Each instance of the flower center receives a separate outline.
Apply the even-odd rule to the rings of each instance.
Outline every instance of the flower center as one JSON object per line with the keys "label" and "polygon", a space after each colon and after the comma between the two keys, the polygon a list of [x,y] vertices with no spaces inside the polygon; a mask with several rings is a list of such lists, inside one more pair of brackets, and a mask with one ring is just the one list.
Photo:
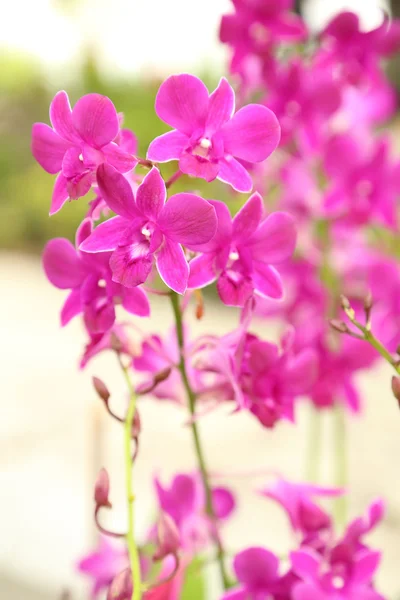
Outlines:
{"label": "flower center", "polygon": [[234,262],[239,259],[239,253],[235,250],[231,250],[229,254],[229,257],[230,261]]}
{"label": "flower center", "polygon": [[367,197],[371,194],[373,187],[371,182],[367,180],[362,180],[357,184],[356,188],[358,194],[363,197]]}
{"label": "flower center", "polygon": [[260,23],[253,23],[249,29],[249,33],[252,39],[256,42],[261,44],[265,44],[269,41],[270,37],[269,33],[266,27]]}
{"label": "flower center", "polygon": [[83,159],[83,154],[81,153],[78,158],[79,158],[80,161],[83,162],[84,158]]}
{"label": "flower center", "polygon": [[104,279],[100,279],[98,282],[98,286],[101,288],[106,288],[106,281]]}
{"label": "flower center", "polygon": [[147,239],[150,239],[151,235],[151,230],[148,225],[147,223],[146,225],[142,227],[141,232],[143,236]]}
{"label": "flower center", "polygon": [[332,584],[335,589],[339,589],[343,588],[345,582],[342,576],[338,575],[335,575],[332,579]]}
{"label": "flower center", "polygon": [[201,138],[193,149],[193,154],[200,157],[204,158],[208,158],[209,153],[211,148],[212,148],[212,143],[210,139],[206,138]]}

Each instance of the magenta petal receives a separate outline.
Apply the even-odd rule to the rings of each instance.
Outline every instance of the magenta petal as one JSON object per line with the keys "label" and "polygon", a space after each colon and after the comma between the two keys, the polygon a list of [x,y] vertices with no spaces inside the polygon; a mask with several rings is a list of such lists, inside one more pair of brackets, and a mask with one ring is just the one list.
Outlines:
{"label": "magenta petal", "polygon": [[251,177],[243,165],[238,161],[231,157],[225,157],[220,163],[220,167],[218,175],[218,179],[231,185],[236,191],[244,193],[250,192],[252,190],[253,184]]}
{"label": "magenta petal", "polygon": [[50,120],[55,131],[63,138],[73,143],[79,143],[79,138],[72,122],[72,114],[68,96],[65,91],[61,91],[56,94],[50,106]]}
{"label": "magenta petal", "polygon": [[168,77],[165,82],[161,85],[157,94],[155,104],[155,110],[160,119],[167,123],[172,127],[190,136],[192,132],[204,123],[208,107],[208,90],[201,80],[194,76],[187,74],[181,74]]}
{"label": "magenta petal", "polygon": [[113,275],[113,281],[119,283],[128,288],[135,287],[145,282],[151,271],[153,262],[153,255],[148,253],[148,245],[144,244],[133,244],[135,245],[119,247],[112,253],[110,260],[110,265]]}
{"label": "magenta petal", "polygon": [[188,288],[201,288],[213,282],[217,276],[215,265],[215,253],[207,253],[196,257],[189,262],[190,271],[188,283]]}
{"label": "magenta petal", "polygon": [[49,214],[52,215],[58,212],[69,198],[68,186],[68,182],[61,172],[56,178],[55,185],[53,191],[50,209]]}
{"label": "magenta petal", "polygon": [[142,288],[138,287],[134,287],[125,290],[122,301],[122,305],[129,313],[134,314],[140,316],[146,317],[150,315],[150,305],[146,294]]}
{"label": "magenta petal", "polygon": [[162,247],[157,256],[157,268],[160,275],[165,284],[174,291],[182,295],[186,291],[189,272],[189,267],[184,254],[183,250],[180,245],[167,239],[165,239]]}
{"label": "magenta petal", "polygon": [[254,289],[251,280],[244,277],[234,278],[227,272],[223,272],[220,276],[217,283],[217,289],[220,297],[223,303],[229,306],[244,306],[248,300],[253,294]]}
{"label": "magenta petal", "polygon": [[317,580],[320,566],[320,558],[317,553],[310,549],[301,550],[290,552],[290,558],[293,570],[296,574],[302,578],[307,579]]}
{"label": "magenta petal", "polygon": [[102,223],[96,227],[89,237],[84,240],[80,246],[79,249],[85,252],[102,252],[115,250],[120,242],[124,237],[124,235],[130,224],[126,219],[116,216]]}
{"label": "magenta petal", "polygon": [[62,308],[60,318],[61,316],[61,324],[63,327],[69,323],[71,319],[77,315],[82,312],[82,307],[80,289],[73,289],[69,294]]}
{"label": "magenta petal", "polygon": [[270,590],[271,583],[277,579],[278,571],[278,559],[272,552],[260,547],[251,547],[236,555],[234,562],[234,570],[239,582],[245,585],[249,590],[255,594],[267,594]]}
{"label": "magenta petal", "polygon": [[263,212],[263,202],[259,193],[254,193],[243,206],[236,215],[233,220],[233,226],[232,237],[235,242],[247,244],[249,238],[256,230],[261,221]]}
{"label": "magenta petal", "polygon": [[229,252],[229,248],[232,236],[232,219],[228,208],[225,203],[215,200],[209,200],[208,202],[214,207],[216,214],[218,224],[217,225],[217,230],[213,238],[208,242],[197,246],[191,245],[191,249],[192,249],[198,252],[215,252],[225,248]]}
{"label": "magenta petal", "polygon": [[352,575],[352,579],[358,583],[362,583],[369,584],[373,578],[374,575],[379,565],[381,558],[381,553],[378,551],[365,551],[363,554],[359,555],[355,561],[354,568]]}
{"label": "magenta petal", "polygon": [[301,583],[294,585],[292,596],[293,600],[327,600],[328,596],[321,590],[312,583]]}
{"label": "magenta petal", "polygon": [[180,157],[179,163],[179,167],[182,172],[186,174],[204,179],[208,182],[213,181],[217,176],[220,170],[220,166],[219,162],[211,162],[208,160],[186,152]]}
{"label": "magenta petal", "polygon": [[297,395],[305,393],[309,390],[316,380],[318,372],[318,358],[316,352],[310,348],[306,348],[294,357],[289,364],[286,373],[286,383],[287,389]]}
{"label": "magenta petal", "polygon": [[61,289],[69,289],[80,286],[85,276],[85,271],[81,261],[78,256],[76,250],[71,242],[64,238],[56,238],[49,241],[46,245],[43,254],[43,266],[47,277],[52,284]]}
{"label": "magenta petal", "polygon": [[72,121],[75,128],[85,142],[94,147],[100,148],[109,143],[117,136],[119,129],[119,125],[118,116],[115,107],[110,99],[102,95],[93,93],[94,94],[88,94],[79,99],[72,110]]}
{"label": "magenta petal", "polygon": [[258,293],[266,297],[277,299],[281,299],[283,296],[283,289],[281,277],[274,267],[260,262],[254,261],[253,266],[254,272],[253,270],[252,278],[254,286]]}
{"label": "magenta petal", "polygon": [[180,193],[171,197],[162,210],[159,215],[158,224],[159,228],[170,241],[180,243],[187,246],[201,244],[205,243],[212,239],[217,229],[217,220],[215,210],[211,204],[202,198],[193,194],[185,193]]}
{"label": "magenta petal", "polygon": [[166,189],[164,181],[160,174],[159,170],[154,166],[147,174],[138,188],[136,194],[136,203],[138,210],[150,220],[156,221],[159,214],[164,205],[166,198]]}
{"label": "magenta petal", "polygon": [[34,123],[32,130],[32,142],[31,147],[33,156],[42,167],[46,171],[51,174],[56,174],[61,170],[63,157],[67,150],[71,147],[70,143],[64,140],[50,127],[43,123]]}
{"label": "magenta petal", "polygon": [[239,110],[227,124],[221,130],[223,137],[226,152],[238,158],[251,162],[260,162],[264,160],[275,150],[279,143],[280,139],[280,125],[274,113],[269,109],[261,105],[252,104],[246,106]]}
{"label": "magenta petal", "polygon": [[223,487],[212,488],[212,500],[215,513],[217,519],[225,519],[231,515],[235,508],[235,499],[231,491]]}
{"label": "magenta petal", "polygon": [[121,147],[116,144],[112,142],[113,143],[108,144],[101,149],[108,163],[112,165],[115,169],[121,173],[126,173],[132,170],[136,165],[137,161],[133,155],[125,151]]}
{"label": "magenta petal", "polygon": [[104,163],[99,166],[96,174],[98,186],[101,194],[103,198],[111,210],[117,214],[127,219],[131,219],[140,216],[135,205],[133,191],[127,179],[113,167]]}
{"label": "magenta petal", "polygon": [[280,212],[276,212],[271,214],[264,220],[248,242],[252,255],[254,259],[262,262],[276,264],[288,259],[293,253],[296,243],[296,232],[295,223],[293,217],[287,213]]}
{"label": "magenta petal", "polygon": [[209,105],[206,123],[206,135],[211,136],[216,132],[227,122],[232,118],[235,108],[235,95],[233,89],[225,78],[221,78],[218,86],[209,99]]}
{"label": "magenta petal", "polygon": [[148,159],[155,162],[167,162],[171,160],[178,160],[183,152],[187,147],[189,143],[188,137],[184,134],[178,131],[174,130],[155,138],[150,145],[147,154]]}

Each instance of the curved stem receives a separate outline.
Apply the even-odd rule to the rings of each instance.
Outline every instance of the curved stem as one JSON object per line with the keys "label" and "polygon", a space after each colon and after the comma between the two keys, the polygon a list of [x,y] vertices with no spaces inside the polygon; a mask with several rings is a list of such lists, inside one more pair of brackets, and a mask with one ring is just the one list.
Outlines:
{"label": "curved stem", "polygon": [[99,519],[99,515],[100,509],[103,507],[98,505],[97,507],[96,505],[95,511],[94,518],[96,526],[100,532],[101,533],[106,536],[108,536],[116,538],[122,538],[126,536],[126,534],[124,533],[120,533],[114,532],[103,527],[100,522]]}
{"label": "curved stem", "polygon": [[[215,514],[212,501],[212,493],[206,464],[196,420],[192,419],[190,425],[198,464],[206,497],[206,511],[213,523],[215,532],[215,542],[217,549],[217,556],[221,578],[224,589],[229,589],[229,579],[226,571],[224,562],[225,552],[220,538],[218,533]],[[195,413],[195,406],[196,396],[190,384],[186,367],[184,351],[184,336],[182,316],[179,303],[179,297],[177,293],[171,292],[171,301],[175,319],[177,337],[180,355],[179,365],[178,365],[187,397],[190,415],[193,417]]]}
{"label": "curved stem", "polygon": [[136,394],[127,369],[124,365],[119,354],[118,359],[126,381],[129,392],[130,398],[129,404],[124,426],[124,442],[125,472],[128,516],[128,530],[126,535],[133,585],[132,600],[140,600],[142,597],[142,590],[140,560],[138,548],[135,541],[135,513],[134,506],[135,498],[133,489],[133,473],[132,450],[131,446],[132,428],[136,407]]}
{"label": "curved stem", "polygon": [[165,182],[166,189],[169,189],[183,174],[181,170],[179,169]]}

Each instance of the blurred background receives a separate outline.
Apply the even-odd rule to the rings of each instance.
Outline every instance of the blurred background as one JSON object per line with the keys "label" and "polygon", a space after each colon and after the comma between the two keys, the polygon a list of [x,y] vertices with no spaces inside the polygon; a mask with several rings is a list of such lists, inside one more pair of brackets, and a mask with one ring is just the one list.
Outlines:
{"label": "blurred background", "polygon": [[[63,293],[49,286],[41,270],[40,253],[49,237],[64,236],[73,239],[76,226],[85,213],[85,203],[73,202],[49,220],[48,213],[53,181],[33,160],[30,153],[30,132],[33,121],[48,121],[48,104],[58,89],[67,89],[72,103],[83,94],[96,91],[108,95],[125,117],[125,125],[139,137],[139,156],[144,156],[149,142],[166,129],[153,112],[154,98],[161,80],[170,73],[186,71],[197,73],[212,87],[226,70],[227,50],[217,42],[220,16],[231,9],[229,0],[153,0],[147,3],[136,0],[17,0],[0,4],[0,260],[2,288],[0,299],[1,362],[0,485],[0,598],[6,600],[45,600],[59,598],[64,587],[70,589],[76,600],[87,598],[87,584],[75,573],[74,564],[97,542],[91,519],[93,482],[100,466],[106,465],[112,474],[115,528],[124,528],[121,468],[122,441],[120,429],[108,421],[92,392],[91,375],[100,375],[115,395],[124,396],[124,386],[112,357],[98,357],[83,374],[76,369],[85,338],[77,321],[62,331],[58,325]],[[279,510],[251,493],[268,478],[268,470],[275,469],[296,480],[304,477],[304,450],[307,431],[307,409],[300,411],[300,428],[284,424],[270,434],[245,415],[227,420],[225,414],[213,415],[201,422],[207,436],[207,455],[216,472],[225,471],[236,475],[230,479],[241,501],[235,524],[226,531],[227,545],[235,549],[250,543],[264,544],[284,553],[288,534],[286,522]],[[371,499],[383,494],[388,500],[388,515],[374,542],[386,552],[379,585],[388,599],[399,599],[398,552],[400,545],[400,483],[398,459],[400,452],[400,419],[389,390],[390,372],[384,367],[362,379],[366,410],[364,418],[352,420],[350,437],[351,515],[364,510]],[[172,472],[194,468],[185,418],[173,408],[149,401],[142,404],[143,442],[137,472],[139,528],[144,533],[152,515],[152,476],[157,472],[167,481]],[[349,8],[359,13],[366,28],[378,24],[387,5],[376,0],[311,0],[298,3],[311,28],[318,30],[339,9]],[[236,321],[235,311],[222,311],[209,300],[204,321],[193,324],[194,329],[221,333],[229,330]],[[152,322],[139,325],[146,330],[165,332],[170,322],[169,308],[155,298]],[[328,484],[333,470],[328,454],[331,426],[328,418],[323,422],[325,451],[321,473]],[[217,183],[207,189],[208,197],[224,198],[225,188]],[[238,475],[250,464],[255,471],[255,479]],[[395,84],[400,81],[399,63],[391,65]],[[400,2],[393,2],[390,8],[400,16]]]}

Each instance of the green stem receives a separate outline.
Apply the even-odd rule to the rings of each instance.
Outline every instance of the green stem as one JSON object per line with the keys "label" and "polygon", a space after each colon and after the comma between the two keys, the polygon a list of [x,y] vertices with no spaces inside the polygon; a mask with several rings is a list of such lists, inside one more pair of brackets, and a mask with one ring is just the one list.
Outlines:
{"label": "green stem", "polygon": [[[335,466],[335,482],[338,487],[345,488],[348,483],[347,445],[347,433],[345,407],[338,401],[334,407],[333,417],[334,422]],[[342,529],[347,521],[347,498],[344,493],[343,495],[335,499],[335,515],[337,526]]]}
{"label": "green stem", "polygon": [[321,456],[321,441],[322,425],[320,412],[310,403],[309,424],[309,429],[307,438],[306,459],[306,480],[313,483],[318,483],[320,462]]}
{"label": "green stem", "polygon": [[364,334],[365,340],[369,342],[377,351],[395,370],[400,375],[400,365],[396,364],[396,362],[390,353],[380,341],[373,335],[371,331],[366,330],[366,328],[362,328],[364,329]]}
{"label": "green stem", "polygon": [[135,509],[134,505],[135,501],[133,481],[132,446],[131,442],[132,438],[132,429],[136,407],[136,394],[127,369],[123,364],[120,356],[118,354],[118,359],[128,387],[130,399],[124,426],[124,439],[125,473],[128,515],[128,530],[126,535],[133,585],[132,600],[140,600],[142,597],[142,590],[140,560],[138,548],[135,541]]}
{"label": "green stem", "polygon": [[[198,464],[206,497],[206,511],[213,522],[215,529],[215,542],[217,549],[217,558],[222,582],[224,589],[229,589],[229,579],[226,572],[224,559],[225,553],[221,540],[218,534],[215,514],[212,501],[212,492],[208,476],[208,472],[202,447],[198,427],[196,422],[193,418],[191,421],[191,430]],[[184,336],[182,316],[179,303],[179,297],[177,293],[171,292],[171,302],[175,319],[177,339],[179,348],[180,355],[179,368],[182,380],[187,396],[189,412],[192,417],[195,415],[195,408],[196,396],[190,384],[185,361],[184,348]]]}

